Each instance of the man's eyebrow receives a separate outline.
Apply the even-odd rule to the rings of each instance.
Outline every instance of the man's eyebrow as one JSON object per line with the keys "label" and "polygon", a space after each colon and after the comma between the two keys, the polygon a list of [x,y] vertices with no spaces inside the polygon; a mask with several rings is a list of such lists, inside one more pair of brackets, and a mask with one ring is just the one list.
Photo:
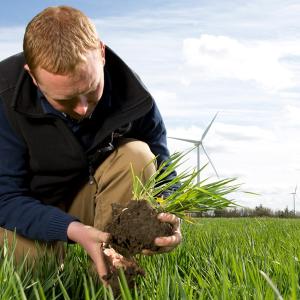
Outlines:
{"label": "man's eyebrow", "polygon": [[54,101],[59,101],[70,100],[76,97],[77,96],[84,94],[86,94],[94,90],[96,90],[96,89],[98,85],[96,87],[92,86],[88,89],[85,91],[76,92],[75,94],[65,96],[64,98],[53,98]]}
{"label": "man's eyebrow", "polygon": [[79,95],[81,94],[77,93],[75,94],[62,97],[59,97],[51,98],[56,101],[70,100],[74,98]]}

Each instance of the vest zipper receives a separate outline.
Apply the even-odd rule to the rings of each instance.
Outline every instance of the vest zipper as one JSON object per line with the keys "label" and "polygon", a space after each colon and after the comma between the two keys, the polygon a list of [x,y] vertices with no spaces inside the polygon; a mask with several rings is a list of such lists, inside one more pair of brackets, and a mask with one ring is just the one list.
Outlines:
{"label": "vest zipper", "polygon": [[[106,152],[114,149],[113,143],[114,135],[114,130],[111,134],[111,138],[109,143],[107,144],[109,145],[98,150],[96,151],[101,153],[102,151]],[[95,178],[93,174],[94,174],[94,169],[91,162],[89,164],[89,184],[91,185],[95,183],[95,184],[97,183]]]}
{"label": "vest zipper", "polygon": [[93,172],[94,174],[93,169],[93,168],[90,164],[89,167],[89,184],[91,185],[96,183],[95,176],[94,178]]}

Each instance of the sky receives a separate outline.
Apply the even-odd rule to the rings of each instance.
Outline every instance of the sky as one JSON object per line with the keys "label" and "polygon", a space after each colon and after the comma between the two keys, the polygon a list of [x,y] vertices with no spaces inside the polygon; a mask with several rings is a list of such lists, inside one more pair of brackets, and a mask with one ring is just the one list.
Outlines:
{"label": "sky", "polygon": [[[155,99],[163,116],[169,136],[196,140],[201,138],[203,132],[217,112],[217,117],[205,138],[203,144],[221,178],[229,178],[236,177],[238,182],[242,184],[242,190],[254,192],[258,195],[248,195],[240,192],[234,196],[237,204],[248,207],[254,207],[261,204],[272,209],[293,209],[293,192],[300,183],[300,22],[300,1],[276,0],[255,0],[251,1],[233,0],[209,0],[161,1],[157,0],[129,1],[122,0],[110,1],[18,1],[12,0],[3,2],[0,14],[0,60],[22,50],[22,40],[25,27],[32,17],[45,7],[52,5],[69,5],[80,9],[90,17],[96,25],[99,35],[103,42],[121,56],[133,70],[137,72]],[[168,139],[170,152],[191,150],[192,144]],[[192,151],[187,157],[187,161],[184,167],[197,167],[197,151]],[[211,166],[207,164],[200,179],[217,180]],[[205,165],[208,161],[202,150],[199,157],[201,166]],[[296,210],[300,210],[300,197],[296,195]]]}

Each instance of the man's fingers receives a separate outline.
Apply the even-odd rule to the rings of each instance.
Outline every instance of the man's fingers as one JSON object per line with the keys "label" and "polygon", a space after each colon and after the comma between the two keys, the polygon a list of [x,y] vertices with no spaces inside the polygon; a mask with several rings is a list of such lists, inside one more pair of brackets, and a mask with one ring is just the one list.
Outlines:
{"label": "man's fingers", "polygon": [[172,225],[174,226],[172,227],[178,228],[180,224],[180,222],[179,218],[174,215],[175,214],[163,213],[159,213],[157,217],[160,221],[164,222],[169,223]]}
{"label": "man's fingers", "polygon": [[85,225],[85,229],[87,230],[91,237],[95,242],[105,242],[103,243],[109,242],[111,235],[110,233],[101,231],[91,226]]}
{"label": "man's fingers", "polygon": [[178,231],[177,231],[171,236],[163,237],[159,237],[155,238],[154,243],[156,246],[163,247],[174,247],[180,244],[182,237],[181,238],[181,233]]}
{"label": "man's fingers", "polygon": [[[180,244],[182,239],[182,237],[180,231],[180,219],[176,216],[174,214],[166,213],[161,213],[158,215],[158,219],[162,222],[168,223],[172,225],[173,229],[173,235],[165,237],[158,237],[154,240],[154,244],[157,246],[167,248],[173,248]],[[167,250],[161,250],[164,251],[169,251]]]}
{"label": "man's fingers", "polygon": [[107,280],[106,282],[105,278],[109,273],[109,269],[106,262],[105,256],[103,252],[102,245],[100,245],[96,247],[96,253],[93,253],[91,256],[95,264],[97,272],[103,284],[106,286],[108,285]]}
{"label": "man's fingers", "polygon": [[109,242],[110,238],[111,238],[111,234],[110,233],[99,231],[101,232],[98,232],[99,241],[102,242],[106,243]]}
{"label": "man's fingers", "polygon": [[109,241],[110,237],[109,233],[101,231],[91,226],[85,225],[79,222],[75,221],[70,223],[67,230],[67,234],[69,239],[78,243],[84,248],[94,263],[98,274],[103,284],[107,285],[108,276],[110,275],[110,264],[106,260],[105,256],[103,252],[103,244]]}
{"label": "man's fingers", "polygon": [[160,237],[155,238],[154,243],[157,246],[161,248],[157,251],[152,251],[148,249],[141,250],[144,255],[150,255],[168,252],[172,250],[178,245],[181,243],[182,238],[180,230],[180,219],[173,214],[167,213],[160,213],[157,217],[161,222],[168,223],[172,225],[173,231],[173,235],[170,236]]}

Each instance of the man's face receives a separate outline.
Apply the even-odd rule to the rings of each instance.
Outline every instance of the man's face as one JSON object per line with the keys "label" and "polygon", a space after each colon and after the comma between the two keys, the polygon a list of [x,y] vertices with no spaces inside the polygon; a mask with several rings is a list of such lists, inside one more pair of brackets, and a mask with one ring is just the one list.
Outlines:
{"label": "man's face", "polygon": [[51,105],[57,110],[65,113],[76,119],[80,119],[88,115],[92,112],[103,93],[104,85],[104,74],[103,69],[105,60],[104,57],[104,45],[100,44],[100,49],[91,50],[87,52],[85,62],[80,64],[74,73],[66,75],[59,75],[51,73],[39,67],[34,70],[34,75],[30,71],[27,65],[25,65],[25,69],[29,72],[34,82],[39,88]]}

